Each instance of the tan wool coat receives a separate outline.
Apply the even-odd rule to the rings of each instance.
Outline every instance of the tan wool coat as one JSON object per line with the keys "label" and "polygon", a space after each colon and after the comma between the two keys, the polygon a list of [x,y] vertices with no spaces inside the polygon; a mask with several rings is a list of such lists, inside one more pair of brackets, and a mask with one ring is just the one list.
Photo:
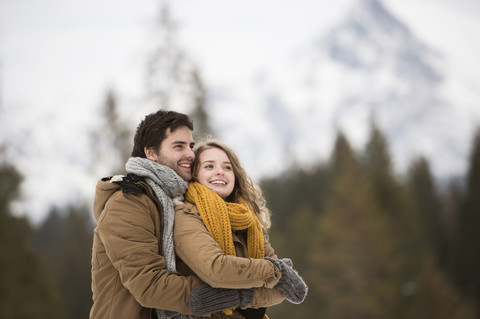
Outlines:
{"label": "tan wool coat", "polygon": [[202,283],[196,276],[181,276],[170,274],[166,269],[165,259],[160,255],[162,232],[162,208],[149,186],[144,182],[137,180],[133,182],[122,192],[122,187],[114,183],[110,182],[110,178],[104,178],[97,183],[94,205],[94,214],[98,224],[95,229],[94,234],[92,256],[92,289],[94,302],[90,315],[90,319],[116,319],[120,318],[137,319],[144,319],[155,318],[153,308],[176,311],[185,314],[190,314],[188,307],[188,298],[191,290]]}
{"label": "tan wool coat", "polygon": [[[176,206],[175,211],[174,241],[177,258],[177,269],[180,273],[188,275],[195,274],[203,281],[212,287],[237,289],[242,288],[256,288],[253,300],[247,308],[269,307],[280,303],[285,299],[279,290],[273,288],[280,278],[279,270],[270,262],[264,259],[256,259],[248,258],[247,241],[247,231],[233,231],[232,235],[237,256],[224,255],[218,244],[205,227],[196,207],[191,203],[187,202],[183,205]],[[244,318],[235,310],[233,315],[227,316],[223,312],[212,314],[211,318]],[[276,258],[274,251],[270,244],[265,239],[265,256]]]}

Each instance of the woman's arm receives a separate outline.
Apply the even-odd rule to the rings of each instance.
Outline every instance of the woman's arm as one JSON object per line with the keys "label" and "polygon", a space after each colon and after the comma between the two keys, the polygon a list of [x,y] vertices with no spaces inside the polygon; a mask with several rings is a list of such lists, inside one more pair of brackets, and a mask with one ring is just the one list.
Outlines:
{"label": "woman's arm", "polygon": [[253,308],[257,309],[263,307],[270,307],[282,303],[285,299],[284,295],[276,288],[267,288],[261,287],[263,288],[255,288],[253,298],[250,304],[245,308]]}
{"label": "woman's arm", "polygon": [[188,203],[187,204],[176,207],[176,211],[174,231],[174,240],[176,253],[195,274],[203,281],[213,287],[220,288],[228,288],[235,289],[264,287],[269,288],[273,288],[278,282],[280,278],[280,274],[279,269],[270,262],[264,259],[259,259],[245,258],[225,255],[215,240],[205,227],[201,218],[197,212],[195,206]]}

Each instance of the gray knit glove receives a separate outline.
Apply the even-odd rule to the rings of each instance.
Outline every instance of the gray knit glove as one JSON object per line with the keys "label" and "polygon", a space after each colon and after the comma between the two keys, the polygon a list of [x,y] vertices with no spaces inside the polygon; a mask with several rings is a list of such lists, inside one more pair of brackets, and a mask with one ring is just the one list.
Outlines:
{"label": "gray knit glove", "polygon": [[243,308],[250,304],[254,295],[254,291],[252,288],[248,289],[235,289],[213,288],[205,284],[197,287],[192,290],[189,297],[188,305],[191,312],[196,316],[200,316],[225,310],[236,307],[240,307]]}
{"label": "gray knit glove", "polygon": [[281,291],[285,298],[290,302],[296,304],[302,303],[307,295],[308,289],[307,285],[304,281],[299,275],[292,267],[293,265],[291,260],[287,258],[281,259],[276,259],[268,257],[264,257],[271,262],[279,269],[281,273],[281,277],[278,283],[274,287]]}

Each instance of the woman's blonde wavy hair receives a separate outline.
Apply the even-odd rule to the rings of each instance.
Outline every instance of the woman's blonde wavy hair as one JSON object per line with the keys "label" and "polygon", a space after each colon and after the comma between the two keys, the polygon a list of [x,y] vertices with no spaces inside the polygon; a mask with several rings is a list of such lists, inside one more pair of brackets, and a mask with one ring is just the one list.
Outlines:
{"label": "woman's blonde wavy hair", "polygon": [[271,219],[270,221],[271,212],[266,206],[266,201],[260,188],[252,181],[243,168],[235,152],[228,146],[213,139],[209,139],[200,142],[195,146],[194,151],[196,156],[192,169],[192,181],[198,181],[197,174],[200,166],[199,159],[200,154],[207,149],[216,148],[225,152],[231,163],[235,177],[235,184],[232,193],[227,197],[226,201],[231,202],[238,202],[238,198],[243,198],[255,213],[261,224],[264,234],[266,235],[271,225]]}

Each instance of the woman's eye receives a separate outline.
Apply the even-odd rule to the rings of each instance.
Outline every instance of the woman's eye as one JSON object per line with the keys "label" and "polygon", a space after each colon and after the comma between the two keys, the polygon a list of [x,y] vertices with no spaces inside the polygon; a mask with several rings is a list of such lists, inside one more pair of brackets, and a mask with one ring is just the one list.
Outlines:
{"label": "woman's eye", "polygon": [[230,166],[225,166],[225,170],[229,170],[228,171],[232,170],[232,167]]}

